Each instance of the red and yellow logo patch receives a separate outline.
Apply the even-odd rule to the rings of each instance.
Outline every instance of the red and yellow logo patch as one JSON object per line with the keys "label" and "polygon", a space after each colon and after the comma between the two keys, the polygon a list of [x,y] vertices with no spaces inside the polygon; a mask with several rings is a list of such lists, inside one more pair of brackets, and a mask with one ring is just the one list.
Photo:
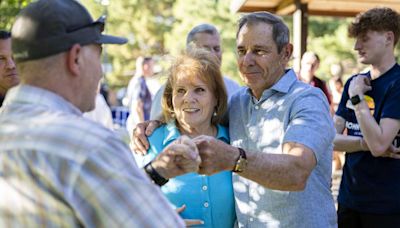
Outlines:
{"label": "red and yellow logo patch", "polygon": [[367,95],[364,95],[365,102],[366,102],[370,110],[372,115],[374,114],[375,106],[375,104],[373,98]]}

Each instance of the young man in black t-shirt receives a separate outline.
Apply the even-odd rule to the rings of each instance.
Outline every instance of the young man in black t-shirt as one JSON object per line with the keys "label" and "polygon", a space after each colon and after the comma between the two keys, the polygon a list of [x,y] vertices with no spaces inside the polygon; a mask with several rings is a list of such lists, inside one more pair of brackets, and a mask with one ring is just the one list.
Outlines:
{"label": "young man in black t-shirt", "polygon": [[[370,72],[352,76],[346,83],[338,109],[334,118],[337,134],[335,138],[335,150],[346,151],[346,161],[343,169],[343,173],[338,200],[339,204],[338,213],[338,221],[339,227],[400,227],[400,159],[399,148],[400,110],[400,67],[396,62],[394,54],[394,48],[399,39],[400,29],[400,14],[389,8],[374,8],[358,15],[349,28],[349,36],[357,38],[354,48],[358,53],[359,62],[370,65]],[[347,135],[342,134],[347,128]]]}

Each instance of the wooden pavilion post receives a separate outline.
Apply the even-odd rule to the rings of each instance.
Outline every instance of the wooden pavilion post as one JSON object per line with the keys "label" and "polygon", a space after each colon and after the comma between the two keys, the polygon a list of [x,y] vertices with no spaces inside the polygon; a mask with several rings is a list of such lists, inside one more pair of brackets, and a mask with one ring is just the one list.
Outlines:
{"label": "wooden pavilion post", "polygon": [[293,43],[294,47],[293,56],[293,67],[296,72],[299,72],[300,68],[301,57],[304,52],[306,51],[307,47],[308,20],[308,8],[307,4],[303,4],[300,0],[296,0],[295,2],[296,8],[295,12],[293,14]]}

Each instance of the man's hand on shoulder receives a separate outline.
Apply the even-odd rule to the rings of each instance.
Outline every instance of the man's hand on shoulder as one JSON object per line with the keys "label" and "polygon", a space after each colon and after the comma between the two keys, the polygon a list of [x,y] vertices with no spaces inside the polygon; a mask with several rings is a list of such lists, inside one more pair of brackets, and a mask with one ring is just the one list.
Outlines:
{"label": "man's hand on shoulder", "polygon": [[131,141],[130,142],[130,147],[133,152],[140,155],[146,155],[149,147],[149,143],[147,137],[151,135],[154,131],[156,129],[161,125],[161,122],[157,120],[150,120],[152,121],[147,121],[140,123],[137,124],[132,133]]}

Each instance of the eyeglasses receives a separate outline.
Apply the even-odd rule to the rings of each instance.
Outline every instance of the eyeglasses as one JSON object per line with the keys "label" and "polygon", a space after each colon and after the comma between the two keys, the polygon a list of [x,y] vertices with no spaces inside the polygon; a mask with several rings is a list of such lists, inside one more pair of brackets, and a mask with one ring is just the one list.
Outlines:
{"label": "eyeglasses", "polygon": [[95,21],[89,24],[77,27],[70,29],[67,30],[68,33],[70,33],[83,29],[91,27],[98,27],[100,32],[103,32],[105,28],[106,15],[104,15],[100,17]]}

